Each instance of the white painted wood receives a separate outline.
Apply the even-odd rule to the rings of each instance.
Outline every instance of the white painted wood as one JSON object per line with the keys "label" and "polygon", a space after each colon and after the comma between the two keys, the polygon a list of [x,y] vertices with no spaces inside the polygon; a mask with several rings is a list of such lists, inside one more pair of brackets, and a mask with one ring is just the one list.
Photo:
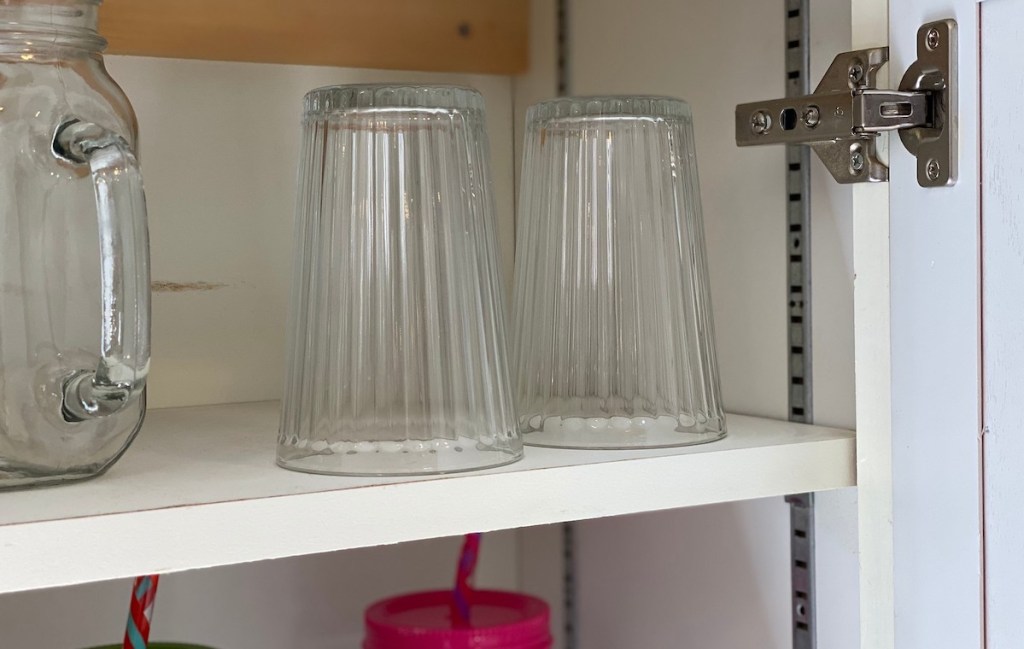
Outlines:
{"label": "white painted wood", "polygon": [[[330,84],[374,82],[444,82],[475,86],[485,95],[499,225],[498,232],[506,283],[510,285],[514,238],[512,200],[513,171],[511,78],[481,75],[452,75],[297,66],[173,60],[131,57],[107,57],[108,68],[130,97],[139,119],[152,241],[152,276],[159,289],[153,294],[153,353],[149,395],[152,407],[193,405],[279,398],[283,372],[284,330],[288,301],[295,180],[302,95],[311,88]],[[159,290],[161,282],[185,285],[178,291]]]}
{"label": "white painted wood", "polygon": [[1024,544],[1024,511],[1021,496],[1024,492],[1024,294],[1024,239],[1021,231],[1024,220],[1024,139],[1012,108],[1024,95],[1024,71],[1020,68],[1021,26],[1024,22],[1024,3],[1019,0],[991,0],[981,5],[981,109],[983,278],[984,406],[985,586],[987,649],[1013,649],[1024,646],[1024,619],[1021,615],[1021,603],[1024,598],[1024,562],[1020,557]]}
{"label": "white painted wood", "polygon": [[982,604],[981,377],[979,178],[979,81],[978,6],[975,0],[889,0],[891,71],[894,80],[916,59],[916,33],[921,23],[949,17],[958,21],[959,127],[959,180],[953,188],[923,189],[916,184],[916,160],[898,142],[891,142],[890,222],[892,391],[892,489],[895,646],[964,649],[983,646]]}
{"label": "white painted wood", "polygon": [[[813,393],[813,419],[816,424],[855,427],[854,368],[854,253],[851,185],[837,185],[816,156],[812,154],[810,202],[812,219],[811,229]],[[817,646],[825,649],[857,649],[859,644],[857,489],[845,489],[815,494],[815,623]],[[814,87],[838,52],[850,50],[851,28],[851,0],[814,0],[810,5],[810,86]]]}
{"label": "white painted wood", "polygon": [[532,449],[525,460],[502,469],[432,478],[347,478],[299,474],[272,465],[278,415],[276,402],[160,410],[152,412],[141,435],[125,457],[105,477],[70,487],[0,494],[0,592],[73,584],[140,574],[159,573],[508,528],[740,500],[792,492],[838,488],[853,484],[853,434],[848,431],[732,415],[727,440],[685,449],[609,452]]}
{"label": "white painted wood", "polygon": [[[860,641],[862,649],[894,649],[892,514],[891,353],[889,184],[857,185],[852,190],[852,216],[854,247],[854,301],[856,392],[856,419],[862,432],[857,436],[859,589],[860,615]],[[855,49],[884,46],[889,42],[889,0],[851,0],[851,47]],[[891,78],[899,76],[889,64],[878,73],[878,84],[891,88]],[[879,145],[883,159],[887,159],[889,135],[882,135]]]}
{"label": "white painted wood", "polygon": [[861,618],[860,633],[862,649],[894,649],[893,562],[892,428],[889,273],[888,186],[859,187],[854,190],[853,209],[856,278],[855,283],[856,367],[857,420],[860,432],[857,437],[857,455],[858,547],[860,563],[859,597]]}
{"label": "white painted wood", "polygon": [[[448,538],[380,548],[372,548],[164,575],[159,588],[152,638],[194,642],[222,649],[352,649],[361,646],[363,631],[362,614],[366,606],[377,599],[415,590],[447,588],[451,582],[461,538]],[[131,582],[124,579],[69,587],[0,595],[0,645],[5,649],[78,649],[122,641]],[[476,578],[478,587],[517,588],[515,532],[496,532],[484,537]]]}
{"label": "white painted wood", "polygon": [[[854,246],[857,422],[873,427],[857,437],[858,459],[858,549],[860,557],[859,593],[860,611],[860,641],[863,648],[881,649],[893,647],[892,561],[891,386],[889,240],[889,184],[855,186],[852,190]],[[853,0],[851,14],[851,47],[855,49],[888,45],[888,0]],[[878,74],[878,85],[892,88],[892,66],[886,66]],[[889,136],[878,138],[881,158],[887,161]]]}

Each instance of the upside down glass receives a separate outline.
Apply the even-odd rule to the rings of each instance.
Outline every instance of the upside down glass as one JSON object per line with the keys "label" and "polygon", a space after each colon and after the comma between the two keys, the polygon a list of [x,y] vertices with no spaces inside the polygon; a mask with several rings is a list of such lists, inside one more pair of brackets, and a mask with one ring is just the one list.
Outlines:
{"label": "upside down glass", "polygon": [[300,166],[288,359],[277,462],[287,468],[316,473],[372,475],[442,473],[506,464],[521,458],[522,446],[512,401],[496,243],[496,230],[482,95],[471,89],[443,86],[337,86],[312,91],[306,95]]}
{"label": "upside down glass", "polygon": [[724,437],[726,430],[719,387],[691,113],[685,101],[663,97],[593,97],[556,99],[532,106],[528,115],[518,220],[513,329],[514,381],[525,443],[540,446],[595,448],[667,447],[706,442]]}

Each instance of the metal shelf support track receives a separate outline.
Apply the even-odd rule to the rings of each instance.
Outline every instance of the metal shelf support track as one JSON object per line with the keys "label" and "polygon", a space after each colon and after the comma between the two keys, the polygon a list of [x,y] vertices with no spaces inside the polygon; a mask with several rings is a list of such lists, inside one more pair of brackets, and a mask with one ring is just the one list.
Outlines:
{"label": "metal shelf support track", "polygon": [[[787,251],[788,411],[790,421],[805,423],[812,422],[811,255],[810,167],[810,147],[798,145],[786,145]],[[790,504],[791,584],[793,649],[816,649],[814,593],[814,498],[812,493],[790,495],[785,500]],[[786,97],[805,96],[810,91],[809,38],[809,0],[784,0],[786,46],[785,51]]]}

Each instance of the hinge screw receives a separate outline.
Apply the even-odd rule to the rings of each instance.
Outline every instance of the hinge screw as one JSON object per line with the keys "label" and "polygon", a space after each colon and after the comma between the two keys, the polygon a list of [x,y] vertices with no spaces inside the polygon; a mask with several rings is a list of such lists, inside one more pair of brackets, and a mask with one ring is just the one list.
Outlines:
{"label": "hinge screw", "polygon": [[929,29],[926,35],[926,45],[929,50],[934,50],[939,47],[940,41],[940,35],[938,30],[934,27]]}
{"label": "hinge screw", "polygon": [[758,110],[751,115],[750,126],[752,132],[757,135],[762,135],[766,133],[771,129],[772,123],[770,115],[766,112],[762,110]]}
{"label": "hinge screw", "polygon": [[865,159],[863,155],[860,151],[855,151],[851,153],[850,160],[850,166],[854,174],[858,174],[864,169],[865,163]]}
{"label": "hinge screw", "polygon": [[809,128],[813,128],[817,126],[820,121],[820,112],[818,107],[814,106],[808,106],[803,110],[802,117],[803,123]]}
{"label": "hinge screw", "polygon": [[926,165],[926,175],[929,180],[934,181],[938,179],[940,174],[941,169],[940,165],[938,161],[934,159],[929,159]]}
{"label": "hinge screw", "polygon": [[854,84],[859,84],[863,80],[864,76],[864,70],[862,65],[855,63],[849,67],[849,78],[850,82]]}

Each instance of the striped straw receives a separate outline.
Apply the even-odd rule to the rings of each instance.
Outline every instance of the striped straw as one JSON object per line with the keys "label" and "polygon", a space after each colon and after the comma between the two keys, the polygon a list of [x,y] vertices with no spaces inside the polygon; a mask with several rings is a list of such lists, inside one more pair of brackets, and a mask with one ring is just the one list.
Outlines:
{"label": "striped straw", "polygon": [[470,600],[471,588],[470,584],[477,562],[481,537],[481,533],[472,533],[465,536],[458,563],[454,590],[453,591],[454,616],[456,623],[462,626],[468,626],[470,622]]}
{"label": "striped straw", "polygon": [[130,610],[125,633],[123,649],[147,649],[155,600],[160,575],[149,575],[135,578],[130,604]]}

